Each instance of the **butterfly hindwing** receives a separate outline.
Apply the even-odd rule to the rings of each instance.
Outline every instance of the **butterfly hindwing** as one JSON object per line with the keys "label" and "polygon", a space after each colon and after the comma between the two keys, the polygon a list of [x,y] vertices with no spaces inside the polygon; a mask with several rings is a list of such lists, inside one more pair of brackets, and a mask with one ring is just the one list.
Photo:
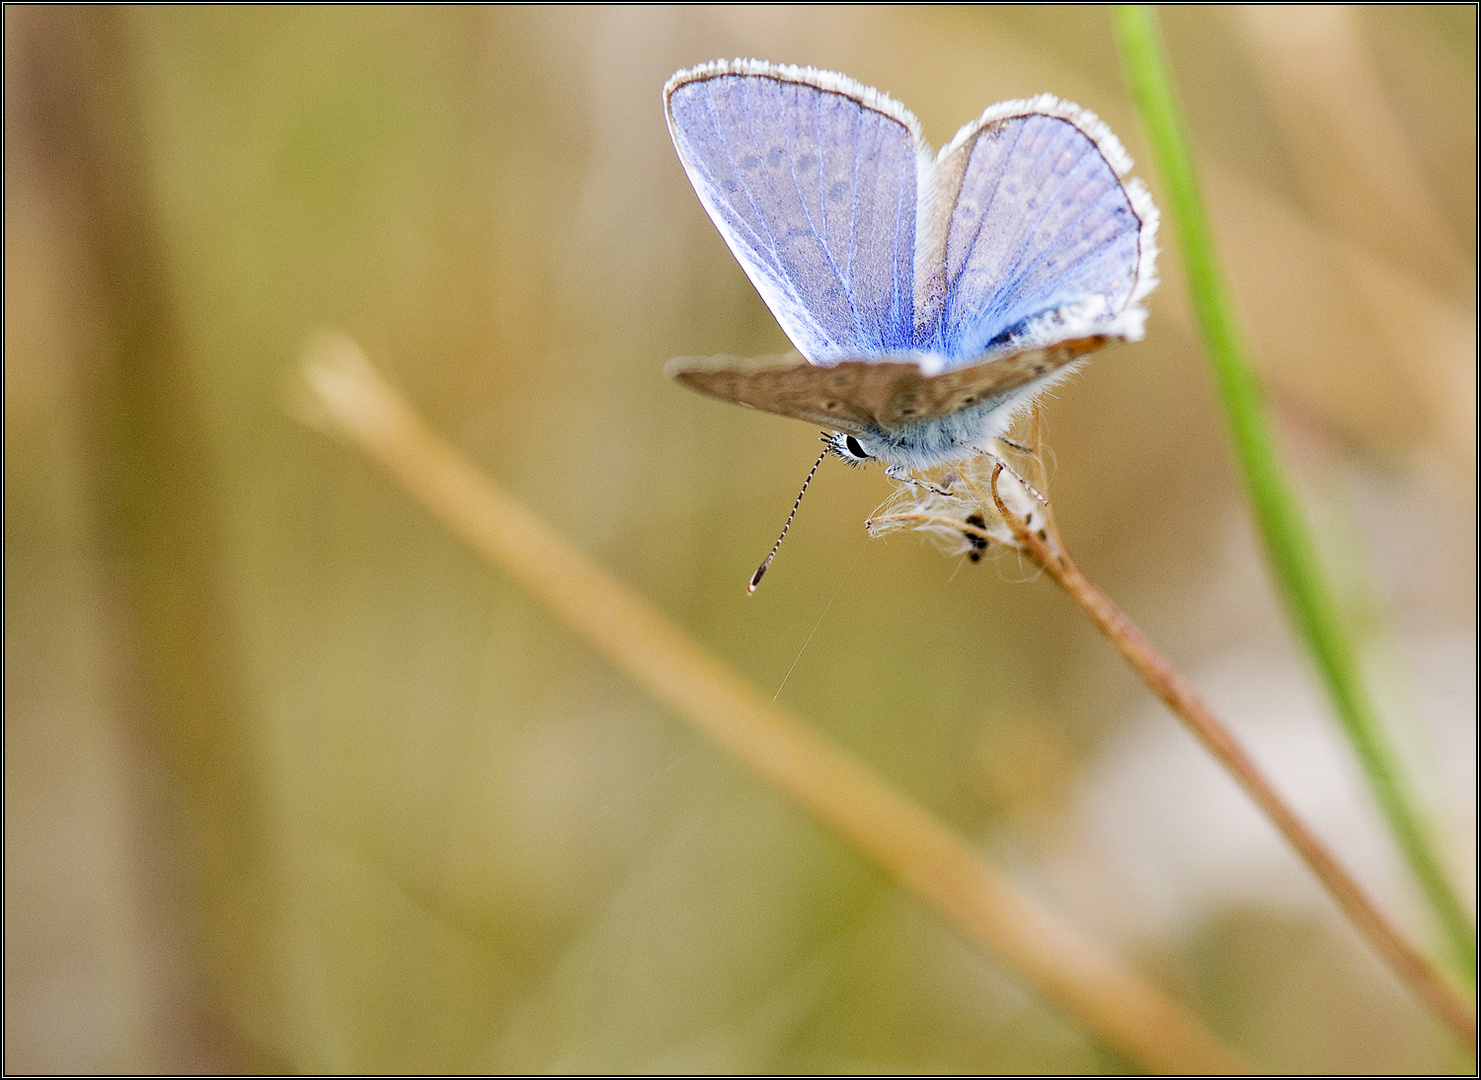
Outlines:
{"label": "butterfly hindwing", "polygon": [[1124,185],[1118,174],[1129,165],[1117,140],[1094,115],[1051,97],[996,106],[959,133],[938,158],[936,219],[929,230],[935,250],[923,255],[940,278],[921,317],[934,350],[946,355],[949,365],[975,362],[986,354],[1047,344],[1066,337],[1103,334],[1110,338],[1140,336],[1140,313],[1132,303],[1150,289],[1156,215],[1140,184]]}
{"label": "butterfly hindwing", "polygon": [[843,357],[909,352],[914,332],[914,275],[918,159],[923,146],[914,117],[887,97],[840,76],[755,62],[715,63],[677,74],[665,89],[669,125],[684,166],[705,207],[788,336],[810,361],[827,362]]}

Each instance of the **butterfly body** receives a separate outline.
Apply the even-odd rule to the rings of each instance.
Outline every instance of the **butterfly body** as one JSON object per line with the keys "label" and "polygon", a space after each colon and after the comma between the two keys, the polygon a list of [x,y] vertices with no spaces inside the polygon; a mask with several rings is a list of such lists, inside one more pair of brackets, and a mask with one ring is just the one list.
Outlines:
{"label": "butterfly body", "polygon": [[1016,411],[1069,372],[1085,354],[1111,341],[1139,339],[1146,314],[1138,302],[1154,285],[1156,211],[1141,184],[1119,178],[1131,164],[1110,131],[1090,113],[1048,96],[991,107],[936,155],[923,140],[916,118],[886,95],[837,74],[750,61],[710,63],[675,75],[664,88],[668,123],[681,161],[707,211],[799,352],[783,357],[742,360],[729,357],[673,360],[667,372],[705,394],[832,427],[841,456],[881,460],[896,470],[915,471],[964,459],[1007,431]]}

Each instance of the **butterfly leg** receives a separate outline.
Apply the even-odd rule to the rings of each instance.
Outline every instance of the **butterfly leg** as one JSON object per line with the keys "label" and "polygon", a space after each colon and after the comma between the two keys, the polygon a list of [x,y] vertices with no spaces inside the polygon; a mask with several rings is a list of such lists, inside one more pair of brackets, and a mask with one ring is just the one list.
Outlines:
{"label": "butterfly leg", "polygon": [[1029,447],[1005,436],[996,436],[998,441],[1011,448],[1027,455],[1033,456],[1033,450]]}
{"label": "butterfly leg", "polygon": [[[1018,482],[1021,487],[1035,500],[1047,508],[1050,504],[1049,500],[1039,492],[1005,460],[997,455],[985,450],[978,449],[978,453],[980,453],[999,465]],[[1010,445],[1018,446],[1006,440],[1000,440]]]}
{"label": "butterfly leg", "polygon": [[890,478],[913,487],[921,487],[937,495],[950,496],[950,492],[946,489],[930,482],[910,475],[904,471],[902,466],[892,464],[886,467],[886,473]]}

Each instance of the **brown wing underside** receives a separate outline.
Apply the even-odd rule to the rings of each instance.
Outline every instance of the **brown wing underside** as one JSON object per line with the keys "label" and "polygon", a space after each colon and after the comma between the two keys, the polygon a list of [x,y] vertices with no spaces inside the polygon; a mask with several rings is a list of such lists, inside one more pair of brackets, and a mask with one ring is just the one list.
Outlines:
{"label": "brown wing underside", "polygon": [[925,375],[916,361],[845,361],[826,367],[810,364],[798,353],[748,359],[727,356],[678,358],[665,365],[665,373],[709,396],[856,434],[870,427],[890,431],[912,423],[947,416],[983,401],[1004,396],[1110,342],[1110,337],[1099,335],[1063,342],[932,375]]}

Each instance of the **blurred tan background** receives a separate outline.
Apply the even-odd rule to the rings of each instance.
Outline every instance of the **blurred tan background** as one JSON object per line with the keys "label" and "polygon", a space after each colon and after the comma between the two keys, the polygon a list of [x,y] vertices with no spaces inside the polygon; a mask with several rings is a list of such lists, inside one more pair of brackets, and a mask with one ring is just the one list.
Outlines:
{"label": "blurred tan background", "polygon": [[[1272,1071],[1436,1071],[1467,1064],[1342,924],[1300,868],[1060,595],[1009,556],[970,566],[908,536],[868,542],[861,523],[890,490],[881,472],[825,464],[761,592],[743,595],[818,447],[809,426],[704,400],[660,376],[671,355],[778,353],[788,345],[691,193],[665,131],[659,89],[676,68],[747,55],[840,70],[906,103],[937,146],[991,102],[1049,91],[1095,110],[1122,138],[1155,192],[1103,9],[61,9],[5,8],[5,1070],[10,1071],[1117,1071],[1126,1065],[937,923],[860,859],[655,705],[442,530],[355,452],[293,418],[301,343],[325,327],[351,333],[424,415],[484,469],[760,686],[789,703],[970,836],[1050,906],[1104,939]],[[1167,9],[1164,27],[1220,241],[1304,503],[1460,882],[1475,875],[1475,9]],[[1251,535],[1173,250],[1165,252],[1146,341],[1104,353],[1046,403],[1055,508],[1079,562],[1221,708],[1308,816],[1420,941],[1436,940],[1273,595]]]}

